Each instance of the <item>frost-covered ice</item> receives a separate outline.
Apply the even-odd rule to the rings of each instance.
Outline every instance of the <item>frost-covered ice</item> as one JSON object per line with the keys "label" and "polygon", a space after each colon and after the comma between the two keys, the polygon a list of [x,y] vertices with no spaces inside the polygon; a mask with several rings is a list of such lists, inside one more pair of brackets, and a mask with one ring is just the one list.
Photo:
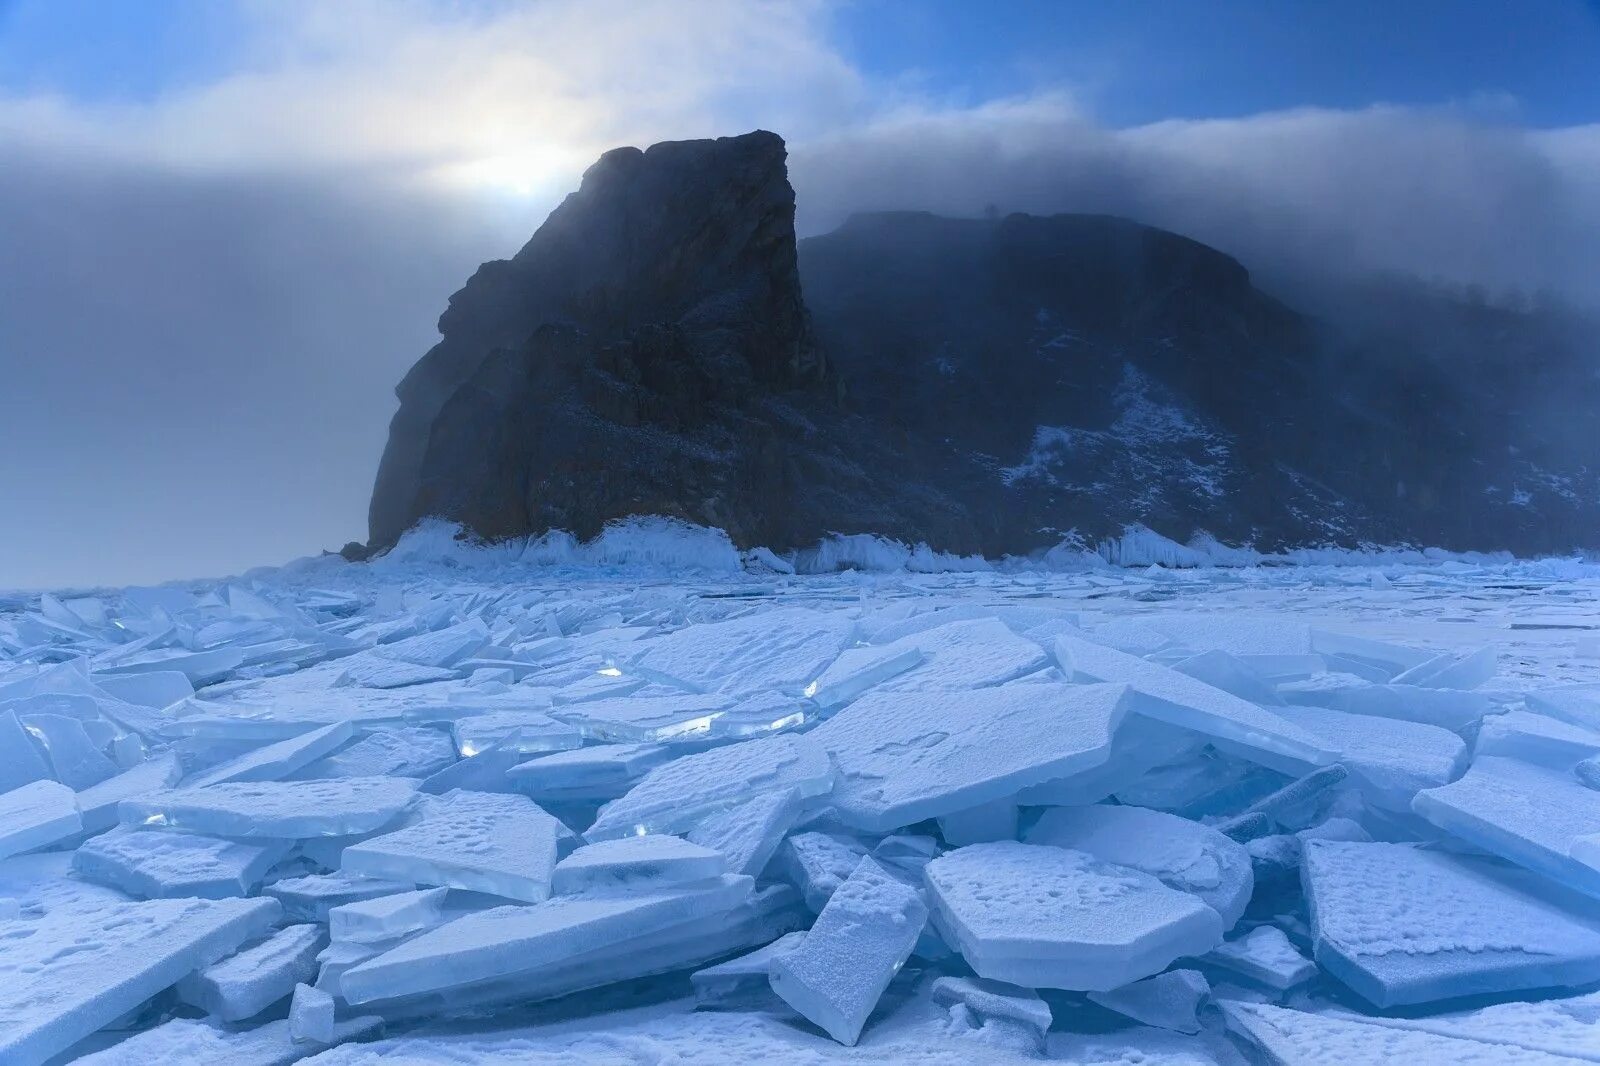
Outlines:
{"label": "frost-covered ice", "polygon": [[[637,530],[597,546],[477,547],[424,533],[372,565],[327,558],[227,582],[0,600],[0,864],[0,1064],[88,1054],[97,1063],[739,1062],[1093,1063],[1234,1066],[1244,1062],[1600,1062],[1600,659],[1592,651],[1600,571],[1586,562],[1306,552],[1294,566],[1134,570],[1087,563],[1052,571],[1015,563],[944,573],[880,569],[940,560],[855,537],[789,562],[740,555],[710,532],[658,543]],[[1134,539],[1111,554],[1188,565],[1209,556]],[[396,1036],[366,1048],[329,1046],[376,1037],[385,1018]],[[815,573],[847,560],[867,571]]]}

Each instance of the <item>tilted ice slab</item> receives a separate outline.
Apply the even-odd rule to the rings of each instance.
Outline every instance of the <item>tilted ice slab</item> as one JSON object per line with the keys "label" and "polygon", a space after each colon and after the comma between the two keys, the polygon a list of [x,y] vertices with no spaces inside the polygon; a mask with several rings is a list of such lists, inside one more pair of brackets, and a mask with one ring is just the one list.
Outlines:
{"label": "tilted ice slab", "polygon": [[665,695],[597,699],[553,709],[551,713],[582,733],[584,737],[605,742],[638,743],[691,739],[710,733],[718,719],[737,705],[732,697],[711,693],[674,693]]}
{"label": "tilted ice slab", "polygon": [[1241,937],[1225,942],[1206,956],[1204,961],[1242,975],[1251,980],[1282,992],[1314,977],[1317,972],[1316,965],[1297,951],[1282,930],[1274,926],[1259,926]]}
{"label": "tilted ice slab", "polygon": [[379,896],[334,907],[329,911],[329,933],[334,943],[380,944],[439,924],[447,890],[441,887]]}
{"label": "tilted ice slab", "polygon": [[197,787],[232,781],[266,781],[279,780],[336,749],[354,736],[354,726],[349,721],[312,730],[257,749],[197,775],[185,782],[185,787]]}
{"label": "tilted ice slab", "polygon": [[1194,970],[1176,969],[1111,990],[1087,993],[1090,1001],[1146,1025],[1190,1034],[1199,1032],[1202,1027],[1197,1015],[1198,1010],[1210,994],[1210,985],[1202,974]]}
{"label": "tilted ice slab", "polygon": [[1171,888],[1193,894],[1220,914],[1224,930],[1232,928],[1249,904],[1254,887],[1251,859],[1243,846],[1211,828],[1171,814],[1132,806],[1099,805],[1080,807],[1048,808],[1024,836],[1025,843],[1060,847],[1082,852],[1102,861],[1143,871],[1157,878]]}
{"label": "tilted ice slab", "polygon": [[847,704],[868,690],[919,665],[924,659],[924,652],[916,645],[896,643],[888,646],[861,646],[848,648],[813,681],[807,685],[804,694],[824,712],[832,711]]}
{"label": "tilted ice slab", "polygon": [[[1600,991],[1583,995],[1532,1002],[1510,1002],[1459,1013],[1437,1014],[1413,1018],[1402,1017],[1365,1019],[1372,1024],[1482,1042],[1490,1047],[1503,1046],[1558,1056],[1569,1056],[1588,1062],[1600,1062]],[[1554,1061],[1568,1062],[1564,1057]]]}
{"label": "tilted ice slab", "polygon": [[1452,784],[1418,793],[1412,806],[1416,813],[1452,835],[1591,896],[1600,897],[1600,792],[1584,786],[1572,772],[1501,757],[1486,756],[1477,758],[1464,776]]}
{"label": "tilted ice slab", "polygon": [[556,862],[559,822],[527,797],[514,794],[492,794],[457,790],[437,798],[424,798],[407,826],[353,845],[343,851],[340,868],[344,874],[477,891],[533,903],[549,896],[551,874]]}
{"label": "tilted ice slab", "polygon": [[840,774],[832,798],[841,822],[865,830],[879,833],[1011,796],[1021,789],[1101,765],[1110,753],[1113,736],[1126,711],[1126,687],[1118,685],[1035,684],[945,693],[869,693],[807,735],[833,758]]}
{"label": "tilted ice slab", "polygon": [[287,838],[347,836],[375,831],[386,825],[407,808],[416,794],[416,781],[387,777],[285,782],[230,782],[199,788],[180,788],[124,801],[118,815],[124,824],[160,825],[222,836]]}
{"label": "tilted ice slab", "polygon": [[1217,912],[1193,895],[1171,889],[1147,873],[1099,861],[1079,851],[1010,842],[973,845],[944,854],[927,865],[925,872],[936,925],[980,976],[1026,986],[1105,991],[1160,972],[1178,958],[1203,954],[1222,942],[1222,922]]}
{"label": "tilted ice slab", "polygon": [[726,1009],[769,1006],[773,998],[769,978],[770,964],[774,958],[798,947],[806,935],[802,930],[788,933],[750,953],[695,971],[690,977],[697,1007]]}
{"label": "tilted ice slab", "polygon": [[303,768],[293,776],[303,779],[375,776],[388,776],[424,778],[453,764],[459,756],[450,736],[440,730],[423,727],[398,727],[375,730],[352,744]]}
{"label": "tilted ice slab", "polygon": [[1390,684],[1350,684],[1335,686],[1308,683],[1281,687],[1280,692],[1289,703],[1326,707],[1350,713],[1415,722],[1455,731],[1465,730],[1490,712],[1493,705],[1486,694],[1467,691],[1436,689]]}
{"label": "tilted ice slab", "polygon": [[86,734],[83,723],[77,719],[55,714],[33,714],[22,716],[23,724],[45,747],[54,779],[73,789],[86,789],[115,776],[119,769]]}
{"label": "tilted ice slab", "polygon": [[1587,905],[1522,870],[1491,859],[1455,855],[1399,844],[1310,840],[1305,843],[1302,874],[1315,934],[1315,961],[1376,1006],[1387,1007],[1481,994],[1580,984],[1600,979],[1600,916],[1583,914]]}
{"label": "tilted ice slab", "polygon": [[380,645],[373,649],[371,654],[382,659],[431,667],[453,667],[490,643],[490,632],[481,620],[473,619],[455,625]]}
{"label": "tilted ice slab", "polygon": [[275,864],[287,856],[293,841],[271,839],[251,841],[232,840],[181,831],[123,826],[86,841],[73,854],[73,866],[79,877],[144,898],[195,897],[217,899],[248,895]]}
{"label": "tilted ice slab", "polygon": [[752,886],[750,878],[727,875],[708,885],[671,887],[635,894],[556,896],[532,906],[506,906],[470,914],[429,931],[344,973],[340,984],[345,999],[354,1004],[438,990],[553,966],[567,959],[649,934],[669,926],[730,909],[749,897]]}
{"label": "tilted ice slab", "polygon": [[62,841],[76,835],[83,828],[74,790],[55,781],[39,780],[0,795],[0,859]]}
{"label": "tilted ice slab", "polygon": [[[1467,762],[1467,747],[1458,735],[1438,726],[1399,719],[1357,714],[1314,706],[1285,706],[1275,712],[1319,739],[1344,765],[1369,801],[1388,810],[1409,811],[1412,798],[1420,789],[1436,787],[1459,778]],[[1260,761],[1284,773],[1297,776],[1315,768],[1310,762],[1250,753]]]}
{"label": "tilted ice slab", "polygon": [[1483,721],[1474,745],[1474,757],[1495,756],[1518,759],[1560,769],[1570,769],[1579,762],[1600,752],[1600,732],[1573,725],[1562,720],[1526,711],[1512,711],[1501,715],[1490,716]]}
{"label": "tilted ice slab", "polygon": [[536,799],[600,801],[621,797],[650,770],[683,756],[682,750],[663,744],[601,744],[540,757],[519,763],[504,773],[512,788]]}
{"label": "tilted ice slab", "polygon": [[764,793],[731,808],[709,814],[685,834],[689,841],[713,849],[725,857],[728,872],[758,877],[766,867],[789,831],[804,813],[805,805],[798,791],[791,789]]}
{"label": "tilted ice slab", "polygon": [[1085,805],[1097,803],[1139,782],[1152,770],[1198,754],[1206,746],[1206,738],[1190,731],[1151,720],[1141,720],[1137,728],[1118,729],[1106,761],[1098,766],[1023,790],[1017,797],[1019,803],[1032,806]]}
{"label": "tilted ice slab", "polygon": [[451,728],[458,753],[463,757],[471,757],[492,747],[509,748],[525,755],[568,750],[579,747],[584,738],[577,728],[539,711],[519,711],[499,711],[468,715],[454,721]]}
{"label": "tilted ice slab", "polygon": [[865,858],[832,896],[801,943],[794,950],[773,956],[770,962],[770,983],[779,997],[842,1044],[854,1045],[881,995],[912,952],[927,918],[927,909],[916,890],[890,874],[870,858]]}
{"label": "tilted ice slab", "polygon": [[589,891],[648,888],[707,880],[721,876],[727,869],[726,859],[721,853],[674,836],[657,834],[607,840],[579,847],[557,864],[551,881],[552,891],[557,895],[570,895]]}
{"label": "tilted ice slab", "polygon": [[855,624],[842,613],[823,612],[805,608],[782,608],[764,611],[723,622],[693,626],[634,645],[631,657],[623,665],[623,671],[696,692],[721,692],[732,696],[776,689],[798,695],[834,660],[850,641]]}
{"label": "tilted ice slab", "polygon": [[128,770],[77,794],[77,801],[81,811],[83,830],[89,833],[101,832],[117,824],[119,805],[123,800],[169,788],[181,778],[182,768],[177,754],[169,751],[149,758]]}
{"label": "tilted ice slab", "polygon": [[278,900],[282,904],[286,918],[297,921],[325,923],[332,908],[348,903],[411,890],[415,883],[356,877],[339,874],[314,874],[301,877],[278,880],[264,889],[264,893]]}
{"label": "tilted ice slab", "polygon": [[49,767],[39,749],[11,710],[0,707],[0,792],[8,792],[35,781],[51,778]]}
{"label": "tilted ice slab", "polygon": [[178,983],[176,991],[181,1000],[224,1021],[233,1022],[252,1017],[290,994],[296,984],[314,979],[317,968],[316,956],[328,940],[324,930],[318,925],[298,924],[288,926],[220,961],[193,973]]}
{"label": "tilted ice slab", "polygon": [[275,900],[179,900],[127,903],[99,903],[47,911],[42,917],[0,922],[0,1036],[0,1063],[40,1063],[103,1027],[197,969],[210,965],[242,944],[267,932],[281,913]]}
{"label": "tilted ice slab", "polygon": [[953,1024],[974,1030],[1005,1033],[1004,1040],[1015,1042],[1038,1053],[1045,1052],[1047,1036],[1054,1019],[1049,1005],[1033,990],[981,978],[945,976],[936,979],[930,989],[932,1001],[949,1009]]}
{"label": "tilted ice slab", "polygon": [[592,841],[642,832],[681,832],[692,828],[706,815],[748,800],[765,792],[796,790],[803,798],[826,794],[833,785],[834,774],[826,751],[813,735],[783,735],[743,742],[686,756],[649,771],[641,781],[620,798],[605,805],[585,836]]}
{"label": "tilted ice slab", "polygon": [[1037,643],[1016,634],[997,618],[986,618],[954,622],[901,638],[882,650],[903,653],[914,650],[920,654],[921,663],[883,683],[878,687],[885,691],[955,690],[995,686],[1038,671],[1049,665],[1049,658]]}
{"label": "tilted ice slab", "polygon": [[806,906],[814,913],[820,912],[832,894],[850,874],[868,852],[867,846],[854,837],[814,831],[791,834],[780,847],[775,864],[785,878],[800,890]]}
{"label": "tilted ice slab", "polygon": [[1228,1028],[1246,1038],[1270,1063],[1285,1066],[1350,1066],[1355,1063],[1408,1062],[1422,1064],[1448,1063],[1454,1066],[1582,1066],[1586,1060],[1529,1049],[1498,1040],[1480,1040],[1396,1027],[1383,1020],[1344,1015],[1316,1014],[1262,1004],[1231,1001],[1221,1004]]}
{"label": "tilted ice slab", "polygon": [[1318,765],[1334,761],[1334,757],[1318,738],[1272,712],[1167,667],[1065,633],[1056,638],[1054,646],[1059,667],[1071,675],[1095,681],[1127,684],[1136,695],[1129,702],[1130,712],[1233,743],[1250,750],[1290,757]]}

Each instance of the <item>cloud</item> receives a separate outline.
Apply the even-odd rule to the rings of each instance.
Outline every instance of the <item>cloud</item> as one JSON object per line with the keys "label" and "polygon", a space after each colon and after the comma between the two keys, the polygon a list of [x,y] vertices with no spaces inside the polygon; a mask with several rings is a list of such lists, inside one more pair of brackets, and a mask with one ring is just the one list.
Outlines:
{"label": "cloud", "polygon": [[0,96],[0,223],[9,254],[0,289],[0,413],[9,435],[0,472],[0,586],[125,582],[242,569],[363,537],[366,500],[400,375],[432,343],[437,312],[480,260],[512,254],[603,149],[766,127],[788,136],[803,232],[819,232],[856,210],[913,207],[971,216],[985,209],[1113,212],[1170,227],[1233,252],[1261,275],[1289,280],[1383,269],[1497,287],[1546,288],[1598,303],[1600,128],[1532,132],[1472,111],[1297,111],[1218,122],[1170,122],[1123,130],[1103,128],[1062,92],[950,107],[856,70],[832,41],[832,5],[821,0],[582,0],[434,4],[411,0],[250,0],[250,34],[232,74],[141,101],[91,103],[55,96]]}

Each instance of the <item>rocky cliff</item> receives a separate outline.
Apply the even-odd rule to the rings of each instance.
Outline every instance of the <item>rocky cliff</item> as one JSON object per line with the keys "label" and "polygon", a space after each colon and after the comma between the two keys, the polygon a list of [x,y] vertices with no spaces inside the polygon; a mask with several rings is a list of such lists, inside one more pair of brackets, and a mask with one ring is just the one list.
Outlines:
{"label": "rocky cliff", "polygon": [[[906,212],[858,217],[836,232],[796,244],[783,141],[763,133],[607,152],[515,258],[483,265],[440,318],[441,342],[406,376],[371,506],[372,545],[385,546],[423,515],[449,516],[491,539],[558,528],[589,536],[609,519],[652,512],[725,528],[738,543],[798,548],[829,532],[872,532],[958,551],[1025,552],[1076,534],[1093,539],[1139,521],[1180,540],[1199,530],[1265,547],[1406,540],[1463,548],[1553,550],[1587,543],[1600,524],[1600,446],[1592,435],[1554,427],[1547,396],[1594,394],[1594,377],[1524,319],[1440,314],[1463,334],[1449,356],[1416,357],[1417,339],[1393,328],[1362,338],[1297,313],[1257,289],[1245,267],[1216,249],[1123,219],[1075,215],[962,221]],[[1472,375],[1458,374],[1461,350],[1476,353]]]}

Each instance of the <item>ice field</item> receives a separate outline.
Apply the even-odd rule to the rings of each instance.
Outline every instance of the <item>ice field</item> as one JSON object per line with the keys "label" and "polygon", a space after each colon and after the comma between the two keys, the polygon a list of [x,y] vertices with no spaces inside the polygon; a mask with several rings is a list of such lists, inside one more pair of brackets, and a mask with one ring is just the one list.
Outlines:
{"label": "ice field", "polygon": [[641,525],[581,545],[559,538],[484,549],[424,530],[371,564],[324,557],[226,580],[60,594],[0,594],[0,1064],[205,1062],[250,1064],[1031,1062],[1130,1064],[1600,1063],[1600,564],[1402,553],[1314,553],[1293,560],[1134,541],[1107,552],[1119,562],[1230,563],[1177,569],[1067,556],[995,566],[848,537],[800,558],[738,552],[712,532]]}

